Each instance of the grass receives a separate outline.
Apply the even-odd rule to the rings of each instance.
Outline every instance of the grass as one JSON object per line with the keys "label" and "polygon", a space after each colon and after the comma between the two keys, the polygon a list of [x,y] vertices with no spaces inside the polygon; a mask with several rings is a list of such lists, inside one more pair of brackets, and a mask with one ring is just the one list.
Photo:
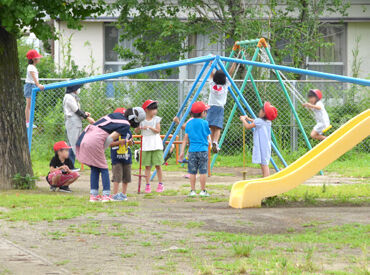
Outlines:
{"label": "grass", "polygon": [[[324,171],[337,173],[343,176],[354,177],[359,177],[370,178],[370,153],[359,152],[358,150],[351,150],[345,154],[340,158],[325,168]],[[36,176],[46,176],[49,170],[49,164],[52,154],[35,152],[35,149],[31,154],[33,170],[34,170]],[[230,156],[219,155],[215,164],[215,167],[243,167],[243,157],[241,153]],[[307,151],[302,149],[295,152],[281,152],[284,158],[288,164],[292,163]],[[176,165],[175,159],[171,158],[168,162],[167,166],[163,165],[162,167],[163,171],[182,171],[186,173],[186,166]],[[247,161],[247,167],[259,168],[259,165],[251,163],[251,154],[249,151],[246,155]],[[220,176],[232,176],[232,173],[217,173],[216,171],[215,175]],[[132,167],[133,171],[139,169],[139,164],[134,161]],[[75,167],[80,168],[80,164],[77,162]],[[279,167],[283,167],[281,163],[277,162]],[[90,168],[85,166],[85,170]],[[272,165],[269,166],[273,169]],[[272,156],[276,159],[276,156]],[[108,162],[110,166],[110,161],[108,161]]]}
{"label": "grass", "polygon": [[11,221],[26,221],[30,222],[39,221],[49,221],[69,219],[90,213],[99,213],[104,212],[109,214],[118,213],[121,215],[127,213],[127,209],[134,209],[139,205],[138,202],[130,202],[130,204],[120,204],[116,203],[102,204],[95,204],[89,203],[85,196],[71,196],[57,193],[47,194],[40,193],[40,192],[36,190],[34,191],[9,191],[0,193],[0,207],[6,208],[6,211],[0,211],[0,219],[5,219]]}

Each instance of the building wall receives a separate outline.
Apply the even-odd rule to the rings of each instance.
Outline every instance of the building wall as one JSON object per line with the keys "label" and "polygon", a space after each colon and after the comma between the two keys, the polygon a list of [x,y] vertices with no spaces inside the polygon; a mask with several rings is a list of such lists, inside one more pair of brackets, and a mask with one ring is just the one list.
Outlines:
{"label": "building wall", "polygon": [[360,68],[359,78],[370,78],[370,52],[369,48],[370,42],[370,22],[354,22],[352,23],[348,23],[347,36],[347,75],[352,76],[352,65],[354,60],[352,50],[356,48],[356,39],[359,38],[361,39],[358,45],[359,51],[359,55],[358,59],[362,61]]}
{"label": "building wall", "polygon": [[[84,68],[90,72],[91,70],[91,54],[94,60],[93,68],[97,74],[103,73],[104,61],[104,43],[103,22],[83,22],[83,27],[80,31],[68,29],[66,23],[62,22],[56,22],[56,28],[61,35],[61,38],[55,42],[55,51],[54,58],[56,63],[62,66],[64,65],[63,49],[63,45],[67,45],[69,37],[72,35],[71,42],[71,54],[72,58],[76,63],[80,69]],[[66,46],[64,46],[64,53],[66,50]]]}

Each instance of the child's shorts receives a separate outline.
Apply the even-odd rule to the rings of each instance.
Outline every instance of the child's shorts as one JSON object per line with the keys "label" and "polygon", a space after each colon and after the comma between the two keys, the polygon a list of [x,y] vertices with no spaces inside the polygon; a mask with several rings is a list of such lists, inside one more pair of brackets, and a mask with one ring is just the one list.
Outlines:
{"label": "child's shorts", "polygon": [[152,151],[142,151],[142,165],[145,166],[158,166],[162,165],[164,161],[163,156],[163,151],[161,150],[156,150]]}
{"label": "child's shorts", "polygon": [[24,88],[24,97],[27,98],[31,98],[32,94],[32,89],[38,87],[34,84],[30,83],[25,83]]}
{"label": "child's shorts", "polygon": [[197,173],[199,169],[199,174],[207,174],[208,170],[208,152],[206,151],[204,152],[189,152],[188,159],[188,173],[191,174],[197,174]]}
{"label": "child's shorts", "polygon": [[208,111],[207,114],[206,120],[208,121],[209,125],[209,126],[213,126],[223,129],[224,113],[224,108],[220,106],[218,106],[212,105]]}
{"label": "child's shorts", "polygon": [[131,164],[118,163],[112,165],[112,174],[113,174],[112,178],[112,182],[125,183],[130,183],[131,181]]}
{"label": "child's shorts", "polygon": [[313,130],[320,134],[321,135],[323,134],[323,130],[324,130],[330,125],[327,125],[327,126],[322,123],[318,123],[314,126]]}
{"label": "child's shorts", "polygon": [[[56,170],[48,174],[47,180],[50,185],[55,187],[60,187],[65,185],[70,180],[78,178],[80,176],[79,173],[75,172],[70,172],[72,173],[65,174],[60,170]],[[59,175],[60,176],[59,180],[53,185],[52,182],[53,178]]]}

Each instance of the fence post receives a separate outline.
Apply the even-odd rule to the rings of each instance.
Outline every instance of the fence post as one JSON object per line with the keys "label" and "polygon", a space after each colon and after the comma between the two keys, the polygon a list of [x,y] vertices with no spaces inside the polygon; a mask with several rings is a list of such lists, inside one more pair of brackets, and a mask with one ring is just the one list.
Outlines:
{"label": "fence post", "polygon": [[[291,133],[291,149],[292,151],[296,151],[297,149],[297,135],[296,122],[294,118],[294,114],[291,112],[290,111],[291,115],[290,117],[291,127],[290,131]],[[290,95],[291,93],[292,103],[293,105],[296,110],[297,105],[296,102],[296,98],[291,90]],[[292,81],[293,84],[296,88],[296,81]]]}

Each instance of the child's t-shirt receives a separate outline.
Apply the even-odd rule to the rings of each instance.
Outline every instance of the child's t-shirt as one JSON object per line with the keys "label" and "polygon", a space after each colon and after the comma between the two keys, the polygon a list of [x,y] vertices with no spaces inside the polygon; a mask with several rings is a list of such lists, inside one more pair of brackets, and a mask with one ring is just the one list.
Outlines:
{"label": "child's t-shirt", "polygon": [[25,82],[28,83],[35,84],[35,82],[33,78],[32,77],[31,72],[34,72],[35,74],[36,79],[38,80],[38,72],[37,68],[33,64],[29,64],[27,67],[27,71],[26,78]]}
{"label": "child's t-shirt", "polygon": [[258,118],[254,120],[254,124],[256,125],[255,129],[253,133],[253,145],[252,162],[255,163],[268,165],[271,155],[271,121]]}
{"label": "child's t-shirt", "polygon": [[203,152],[208,151],[208,137],[211,133],[209,127],[209,125],[207,121],[200,118],[195,118],[191,120],[186,124],[185,133],[188,134],[190,146],[189,144],[189,152]]}
{"label": "child's t-shirt", "polygon": [[[142,144],[142,150],[144,151],[148,151],[163,150],[163,143],[159,133],[156,133],[149,129],[145,130],[141,130],[141,133],[143,137]],[[156,128],[156,125],[161,122],[161,117],[155,116],[150,120],[146,120],[146,119],[140,123],[140,127],[144,127],[148,126],[151,127]]]}
{"label": "child's t-shirt", "polygon": [[230,83],[227,79],[225,85],[219,85],[212,81],[210,83],[210,92],[209,96],[208,105],[213,106],[217,106],[224,107],[226,103],[227,100],[228,88],[230,85]]}
{"label": "child's t-shirt", "polygon": [[321,107],[320,111],[314,108],[313,109],[315,117],[316,123],[320,123],[327,127],[328,125],[329,127],[330,123],[329,117],[327,113],[324,105],[321,100],[317,101],[315,105]]}
{"label": "child's t-shirt", "polygon": [[[111,148],[111,157],[112,165],[119,163],[128,164],[132,164],[132,155],[130,147],[126,144],[124,145],[120,145],[112,147]],[[124,138],[121,136],[119,136],[119,140],[124,139],[127,141],[132,138],[132,134],[130,133]]]}

